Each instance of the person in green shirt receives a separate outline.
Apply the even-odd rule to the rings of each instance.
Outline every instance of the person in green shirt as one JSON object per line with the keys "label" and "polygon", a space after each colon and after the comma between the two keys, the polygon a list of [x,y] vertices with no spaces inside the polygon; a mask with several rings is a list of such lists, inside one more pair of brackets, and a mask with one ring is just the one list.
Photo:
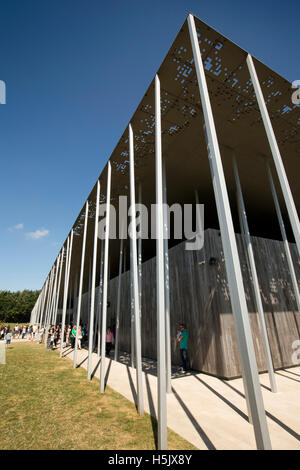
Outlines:
{"label": "person in green shirt", "polygon": [[75,345],[76,333],[76,331],[77,327],[75,326],[74,325],[70,335],[71,345],[71,346],[74,350]]}
{"label": "person in green shirt", "polygon": [[178,336],[177,340],[179,343],[180,347],[180,351],[183,369],[184,373],[190,369],[189,363],[188,352],[188,332],[185,325],[184,324],[180,324],[180,333]]}

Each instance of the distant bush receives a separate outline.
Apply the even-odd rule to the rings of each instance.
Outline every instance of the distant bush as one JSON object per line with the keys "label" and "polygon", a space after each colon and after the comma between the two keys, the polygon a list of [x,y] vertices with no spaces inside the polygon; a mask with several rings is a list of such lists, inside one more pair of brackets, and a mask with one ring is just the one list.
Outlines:
{"label": "distant bush", "polygon": [[31,312],[34,306],[39,295],[40,291],[36,291],[26,290],[14,292],[4,290],[0,292],[0,322],[7,323],[20,323],[29,322],[30,318]]}

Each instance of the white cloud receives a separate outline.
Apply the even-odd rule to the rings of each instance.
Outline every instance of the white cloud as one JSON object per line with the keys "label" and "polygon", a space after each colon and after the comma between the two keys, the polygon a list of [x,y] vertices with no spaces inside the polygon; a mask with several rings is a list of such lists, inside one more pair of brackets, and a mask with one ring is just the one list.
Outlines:
{"label": "white cloud", "polygon": [[31,240],[36,240],[48,235],[49,234],[49,230],[42,228],[40,229],[38,229],[34,232],[30,232],[26,233],[26,238],[33,239]]}
{"label": "white cloud", "polygon": [[19,223],[19,224],[14,225],[16,226],[10,227],[8,229],[9,231],[20,230],[22,230],[24,228],[24,224],[23,223]]}

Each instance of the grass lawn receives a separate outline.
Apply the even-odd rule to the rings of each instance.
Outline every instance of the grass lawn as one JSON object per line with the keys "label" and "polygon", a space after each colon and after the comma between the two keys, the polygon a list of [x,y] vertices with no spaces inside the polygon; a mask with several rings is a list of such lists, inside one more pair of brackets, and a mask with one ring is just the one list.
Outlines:
{"label": "grass lawn", "polygon": [[[7,351],[7,365],[0,365],[0,384],[1,388],[0,409],[0,449],[102,449],[115,450],[120,449],[155,450],[156,421],[147,414],[141,417],[137,413],[135,406],[108,386],[104,395],[99,393],[99,381],[95,378],[91,381],[86,380],[86,371],[80,368],[74,370],[71,361],[65,358],[60,359],[56,351],[47,351],[44,346],[33,343],[13,343]],[[169,449],[184,450],[196,449],[192,445],[172,431],[168,430]]]}

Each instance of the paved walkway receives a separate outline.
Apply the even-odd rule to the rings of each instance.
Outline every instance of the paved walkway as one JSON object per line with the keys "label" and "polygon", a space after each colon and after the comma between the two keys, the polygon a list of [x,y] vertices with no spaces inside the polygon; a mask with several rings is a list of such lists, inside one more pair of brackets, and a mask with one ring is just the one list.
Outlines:
{"label": "paved walkway", "polygon": [[[252,424],[248,422],[246,403],[244,397],[242,379],[237,379],[226,381],[200,373],[193,373],[187,376],[175,376],[172,380],[172,393],[167,396],[168,420],[168,427],[170,428],[200,449],[256,449]],[[261,374],[260,379],[271,439],[273,449],[300,449],[300,366],[276,372],[276,376],[279,392],[275,394],[269,391],[268,374]],[[106,358],[106,384],[132,402],[136,403],[136,371],[130,365],[126,354],[122,356],[123,363]],[[156,417],[157,409],[157,379],[154,373],[156,365],[155,361],[143,360],[143,383],[145,407],[145,411]],[[100,360],[94,352],[92,363],[93,377],[99,377],[100,371]],[[87,350],[78,351],[78,364],[82,367],[87,368]],[[63,356],[73,360],[73,350],[65,347]]]}

